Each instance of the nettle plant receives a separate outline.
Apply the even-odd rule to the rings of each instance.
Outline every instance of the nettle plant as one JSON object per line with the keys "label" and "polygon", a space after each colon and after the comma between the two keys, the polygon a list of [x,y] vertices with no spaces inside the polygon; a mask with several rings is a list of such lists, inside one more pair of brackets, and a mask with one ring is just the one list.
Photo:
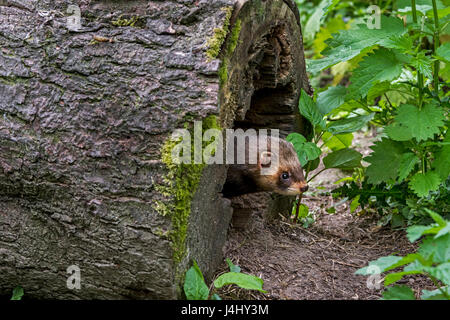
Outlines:
{"label": "nettle plant", "polygon": [[[318,110],[328,121],[326,128],[333,138],[346,143],[351,139],[347,132],[328,130],[337,123],[348,122],[354,124],[368,122],[382,128],[381,139],[370,148],[374,151],[364,159],[368,164],[362,181],[356,181],[334,191],[336,195],[348,197],[355,204],[375,203],[388,209],[389,215],[386,221],[401,223],[426,215],[425,210],[416,207],[418,203],[443,213],[448,211],[450,160],[450,137],[448,133],[448,121],[449,105],[448,80],[450,76],[450,43],[440,43],[440,36],[448,28],[450,21],[450,8],[436,0],[414,1],[396,1],[398,9],[393,11],[390,16],[379,15],[379,28],[363,23],[333,34],[324,42],[326,47],[321,53],[322,58],[308,61],[308,71],[314,74],[338,64],[352,72],[349,86],[333,86],[319,93],[316,100]],[[328,135],[323,134],[322,139],[326,139]],[[324,121],[318,125],[323,127]]]}
{"label": "nettle plant", "polygon": [[[214,288],[219,289],[227,285],[235,285],[241,288],[251,290],[256,290],[266,294],[266,292],[263,288],[263,280],[260,278],[249,274],[241,273],[241,269],[238,265],[234,265],[228,257],[226,261],[229,267],[230,271],[221,275],[213,282]],[[205,282],[203,275],[195,259],[193,262],[193,266],[186,272],[184,286],[184,290],[187,300],[221,300],[220,296],[209,289]]]}
{"label": "nettle plant", "polygon": [[384,285],[389,288],[383,292],[383,300],[415,300],[415,293],[411,288],[405,285],[392,285],[401,280],[406,276],[417,275],[423,275],[430,279],[435,286],[435,290],[421,290],[420,299],[425,300],[450,300],[450,221],[443,219],[438,213],[425,209],[434,221],[433,224],[426,226],[418,225],[412,226],[407,229],[407,236],[411,243],[423,238],[416,253],[409,254],[403,257],[394,255],[383,257],[369,263],[369,265],[356,271],[356,274],[363,275],[371,275],[387,273],[384,277]]}
{"label": "nettle plant", "polygon": [[24,291],[22,287],[20,286],[18,286],[13,289],[12,296],[10,300],[21,300],[24,294]]}
{"label": "nettle plant", "polygon": [[[373,114],[364,115],[332,121],[326,121],[326,113],[320,107],[306,92],[302,90],[299,105],[299,113],[310,122],[313,127],[312,137],[308,137],[312,141],[308,141],[306,137],[298,133],[292,133],[287,136],[286,140],[292,143],[298,155],[299,160],[304,170],[305,179],[309,182],[322,172],[328,169],[336,169],[351,170],[361,167],[362,154],[350,147],[353,137],[352,132],[358,131],[367,124],[367,122],[373,118]],[[301,198],[298,198],[293,208],[292,214],[296,220],[302,220],[305,227],[310,223],[312,218],[309,209],[305,204],[301,204]],[[322,160],[320,158],[324,145],[331,151]],[[311,172],[319,167],[321,161],[324,167],[312,176],[309,176]]]}

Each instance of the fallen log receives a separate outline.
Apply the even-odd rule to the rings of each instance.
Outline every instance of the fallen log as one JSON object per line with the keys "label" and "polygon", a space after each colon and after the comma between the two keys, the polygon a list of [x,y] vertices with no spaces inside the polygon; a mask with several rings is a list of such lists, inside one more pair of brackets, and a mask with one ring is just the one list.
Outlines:
{"label": "fallen log", "polygon": [[[184,274],[195,258],[208,280],[222,261],[222,250],[232,213],[231,203],[220,194],[226,175],[226,165],[174,165],[168,157],[172,146],[170,135],[177,128],[191,128],[194,120],[201,120],[204,128],[278,128],[283,136],[294,130],[306,133],[308,124],[298,115],[297,105],[301,87],[310,92],[305,66],[298,10],[291,0],[238,0],[116,1],[66,1],[4,0],[0,4],[0,295],[8,295],[15,286],[22,286],[28,298],[85,299],[181,299]],[[277,199],[277,203],[286,203],[289,199]]]}

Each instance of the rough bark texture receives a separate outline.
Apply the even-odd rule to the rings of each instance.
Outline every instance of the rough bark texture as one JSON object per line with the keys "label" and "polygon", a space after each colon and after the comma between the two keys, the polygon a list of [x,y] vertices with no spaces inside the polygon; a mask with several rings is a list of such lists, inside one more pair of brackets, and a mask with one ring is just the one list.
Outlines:
{"label": "rough bark texture", "polygon": [[[170,299],[182,297],[181,283],[185,272],[194,258],[208,279],[222,260],[222,249],[232,212],[230,200],[221,198],[220,192],[226,177],[226,166],[173,166],[164,156],[170,149],[169,138],[173,130],[213,115],[222,127],[278,127],[285,133],[294,129],[304,130],[304,124],[296,111],[300,87],[308,89],[297,9],[290,0],[245,1],[229,0],[118,1],[0,0],[0,295],[8,295],[15,286],[22,285],[29,298],[91,298],[100,299],[123,298]],[[67,28],[69,3],[81,8],[81,30],[72,31]],[[81,290],[67,289],[67,267],[77,265],[81,271]]]}

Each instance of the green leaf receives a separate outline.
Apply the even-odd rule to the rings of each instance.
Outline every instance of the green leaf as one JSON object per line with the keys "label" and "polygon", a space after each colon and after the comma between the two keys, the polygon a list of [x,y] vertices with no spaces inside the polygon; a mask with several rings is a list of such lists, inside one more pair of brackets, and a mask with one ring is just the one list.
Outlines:
{"label": "green leaf", "polygon": [[367,94],[367,100],[368,104],[374,104],[375,99],[380,96],[389,91],[392,87],[391,83],[387,81],[383,81],[385,82],[379,82],[373,85],[369,90]]}
{"label": "green leaf", "polygon": [[319,111],[316,104],[308,94],[302,89],[299,104],[299,108],[300,114],[306,118],[313,126],[321,126],[323,129],[325,126],[325,122],[323,118],[323,116]]}
{"label": "green leaf", "polygon": [[186,273],[184,286],[184,290],[187,300],[207,300],[209,295],[209,289],[204,280],[202,273],[194,259],[193,265]]}
{"label": "green leaf", "polygon": [[404,153],[401,157],[399,169],[398,174],[398,181],[400,182],[404,180],[412,171],[414,168],[416,164],[420,162],[420,160],[414,153],[408,152],[409,153]]}
{"label": "green leaf", "polygon": [[370,89],[375,83],[385,81],[391,81],[399,77],[402,71],[403,65],[396,54],[392,50],[381,48],[373,53],[368,55],[359,63],[359,67],[353,71],[353,75],[350,79],[351,83],[349,87],[350,97],[357,98],[366,96]]}
{"label": "green leaf", "polygon": [[[439,76],[443,78],[446,82],[450,81],[450,63],[446,63],[444,67],[439,69]],[[449,25],[450,27],[450,24]]]}
{"label": "green leaf", "polygon": [[[369,262],[369,266],[359,269],[355,274],[367,275],[372,274],[374,270],[378,270],[378,273],[382,273],[411,263],[415,261],[419,258],[419,255],[415,253],[409,254],[405,257],[401,257],[392,255],[390,256],[382,257],[374,261]],[[416,270],[403,270],[406,271],[418,271]]]}
{"label": "green leaf", "polygon": [[397,113],[392,124],[386,127],[385,130],[390,138],[397,141],[406,141],[415,138],[418,142],[432,138],[441,131],[438,129],[444,125],[445,117],[443,110],[439,107],[432,104],[426,104],[420,109],[415,106],[407,104],[404,104],[398,108]]}
{"label": "green leaf", "polygon": [[223,274],[217,278],[214,282],[214,286],[217,288],[221,288],[225,285],[233,284],[237,285],[242,288],[252,290],[257,290],[261,292],[266,293],[266,291],[262,289],[263,284],[263,280],[258,277],[251,275],[241,273],[230,272]]}
{"label": "green leaf", "polygon": [[242,269],[238,266],[233,264],[231,260],[228,258],[226,258],[226,261],[229,267],[231,272],[234,272],[239,273],[241,270]]}
{"label": "green leaf", "polygon": [[[448,15],[450,15],[450,3],[447,1],[449,0],[444,0],[445,5],[444,7],[444,3],[441,8],[439,5],[440,1],[438,0],[437,0],[437,4],[438,10],[437,9],[439,19],[446,17],[448,18]],[[428,11],[428,16],[431,18],[433,14],[431,10],[429,13]],[[447,32],[446,34],[448,34]]]}
{"label": "green leaf", "polygon": [[342,134],[334,135],[328,132],[325,132],[322,137],[322,139],[327,147],[331,150],[334,151],[347,148],[351,146],[353,138],[353,134],[351,133]]}
{"label": "green leaf", "polygon": [[357,208],[360,204],[359,202],[360,196],[361,195],[357,195],[352,201],[350,205],[350,212],[353,213]]}
{"label": "green leaf", "polygon": [[448,287],[443,287],[431,291],[423,289],[422,292],[421,299],[424,300],[445,300],[449,299],[441,292],[443,291],[448,295],[446,296],[450,296],[450,287],[446,286]]}
{"label": "green leaf", "polygon": [[317,158],[313,160],[308,162],[307,165],[307,167],[308,165],[307,170],[310,172],[314,170],[319,166],[320,162],[320,158]]}
{"label": "green leaf", "polygon": [[424,174],[422,173],[416,173],[411,179],[409,185],[410,189],[414,191],[414,193],[420,197],[424,197],[428,195],[430,191],[434,191],[438,189],[441,182],[441,180],[438,174],[432,171],[429,171]]}
{"label": "green leaf", "polygon": [[348,149],[343,149],[329,153],[326,157],[323,158],[323,163],[326,169],[327,168],[352,169],[359,166],[361,161],[362,155],[355,150],[347,148]]}
{"label": "green leaf", "polygon": [[438,228],[432,228],[435,229],[439,229],[435,233],[435,237],[433,238],[437,238],[450,233],[450,223],[444,219],[437,213],[427,208],[424,208],[425,210],[439,226]]}
{"label": "green leaf", "polygon": [[325,16],[334,9],[339,2],[341,0],[327,0],[326,2],[326,6],[324,8],[324,16]]}
{"label": "green leaf", "polygon": [[447,262],[440,264],[435,267],[424,267],[425,271],[435,278],[441,281],[446,285],[450,285],[450,262]]}
{"label": "green leaf", "polygon": [[[391,89],[384,94],[387,96],[386,103],[388,103],[387,99],[395,106],[399,106],[403,104],[408,102],[411,97],[414,93],[409,86],[403,83],[396,83],[391,85]],[[412,80],[413,76],[411,72],[407,71],[404,75],[404,77],[400,76],[401,81],[416,81]]]}
{"label": "green leaf", "polygon": [[450,261],[450,234],[448,233],[438,238],[428,237],[423,240],[418,251],[418,253],[426,259],[432,258],[434,263],[445,263]]}
{"label": "green leaf", "polygon": [[307,161],[311,161],[317,159],[321,154],[321,149],[317,147],[317,145],[311,142],[306,142],[303,146],[303,152],[307,153],[306,154]]}
{"label": "green leaf", "polygon": [[321,114],[325,115],[331,112],[340,106],[345,102],[345,97],[348,90],[344,87],[339,85],[335,87],[330,87],[326,90],[318,94],[317,99],[317,107]]}
{"label": "green leaf", "polygon": [[337,16],[332,18],[328,20],[327,24],[321,27],[320,30],[316,35],[313,42],[313,48],[316,56],[320,56],[319,53],[323,51],[327,46],[325,42],[327,39],[331,38],[333,33],[336,33],[342,30],[348,29],[348,25],[344,22],[341,15],[337,15]]}
{"label": "green leaf", "polygon": [[305,40],[308,41],[313,40],[315,35],[317,31],[319,31],[321,20],[325,13],[325,9],[329,4],[329,0],[322,0],[315,10],[309,18],[304,27],[303,32]]}
{"label": "green leaf", "polygon": [[383,292],[382,296],[383,296],[382,300],[415,300],[415,296],[413,290],[410,288],[404,285],[397,285],[387,289],[387,290]]}
{"label": "green leaf", "polygon": [[441,227],[445,227],[447,224],[447,222],[437,213],[427,208],[424,208],[434,221]]}
{"label": "green leaf", "polygon": [[407,141],[412,139],[413,137],[413,131],[409,128],[400,124],[401,123],[395,122],[394,122],[384,128],[384,130],[390,139],[397,141]]}
{"label": "green leaf", "polygon": [[428,56],[426,56],[424,52],[420,51],[417,55],[416,57],[413,57],[410,63],[418,71],[428,78],[431,79],[433,78],[432,71],[432,67],[433,63],[432,59]]}
{"label": "green leaf", "polygon": [[[450,174],[450,146],[448,145],[444,145],[440,150],[435,153],[435,159],[432,164],[432,167],[442,180],[446,180],[447,178]],[[450,135],[448,129],[445,137],[444,142],[450,142]]]}
{"label": "green leaf", "polygon": [[414,39],[410,36],[407,34],[406,34],[398,36],[399,35],[393,35],[387,38],[384,45],[387,48],[393,49],[397,49],[403,52],[407,52],[412,50],[414,48],[413,43],[414,45]]}
{"label": "green leaf", "polygon": [[406,30],[403,25],[402,20],[394,17],[389,17],[382,15],[381,18],[381,29],[368,29],[365,24],[359,24],[357,29],[353,29],[341,31],[339,34],[334,34],[332,38],[326,41],[328,48],[321,53],[326,56],[325,58],[316,60],[307,60],[307,72],[316,73],[324,69],[343,61],[347,61],[355,57],[363,51],[371,48],[378,44],[379,45],[383,46],[388,38],[393,35],[402,35]]}
{"label": "green leaf", "polygon": [[426,267],[422,262],[426,264],[432,262],[427,261],[427,259],[420,254],[418,255],[421,257],[410,264],[405,266],[403,269],[403,271],[424,271],[425,266]]}
{"label": "green leaf", "polygon": [[368,178],[368,183],[373,184],[378,184],[382,182],[388,182],[397,178],[401,160],[404,150],[404,146],[400,143],[389,139],[383,138],[375,143],[371,148],[374,151],[367,157],[363,159],[371,164],[366,168],[366,175]]}
{"label": "green leaf", "polygon": [[290,142],[296,147],[296,146],[300,147],[304,146],[302,145],[307,142],[307,140],[303,135],[299,133],[293,132],[294,133],[290,133],[287,137],[286,140]]}
{"label": "green leaf", "polygon": [[24,294],[24,291],[22,287],[18,286],[13,289],[13,293],[11,299],[9,300],[21,300]]}
{"label": "green leaf", "polygon": [[374,261],[369,262],[369,265],[365,267],[358,269],[355,273],[355,274],[364,275],[370,275],[374,273],[370,271],[373,270],[375,266],[379,271],[379,273],[389,270],[392,266],[397,265],[397,263],[403,259],[403,257],[393,256],[387,256],[385,257],[381,257],[378,259]]}
{"label": "green leaf", "polygon": [[424,272],[420,271],[402,271],[404,272],[399,272],[393,273],[386,275],[385,279],[384,280],[384,285],[387,286],[396,282],[402,279],[404,277],[402,276],[413,274],[421,274]]}
{"label": "green leaf", "polygon": [[[430,5],[420,5],[416,4],[415,6],[416,8],[416,12],[418,13],[422,13],[422,15],[426,15],[426,12],[432,9],[432,6]],[[402,8],[398,10],[399,12],[404,13],[412,13],[412,8],[411,6],[407,6],[407,7]]]}
{"label": "green leaf", "polygon": [[446,235],[450,233],[450,223],[446,222],[446,225],[442,227],[441,228],[437,234],[435,235],[435,239],[436,238]]}
{"label": "green leaf", "polygon": [[411,243],[415,241],[421,237],[422,236],[429,233],[429,231],[431,228],[429,226],[416,225],[409,227],[407,230],[407,237],[408,239]]}
{"label": "green leaf", "polygon": [[321,152],[320,148],[317,147],[317,145],[311,142],[307,142],[305,137],[298,133],[292,133],[287,136],[286,140],[292,143],[297,153],[300,162],[302,166],[305,166],[308,162],[316,159],[320,157]]}
{"label": "green leaf", "polygon": [[346,177],[342,178],[334,182],[334,184],[339,184],[343,182],[353,182],[354,180],[354,178],[352,177]]}
{"label": "green leaf", "polygon": [[336,211],[335,207],[330,207],[326,209],[326,212],[330,214],[332,214],[336,213]]}
{"label": "green leaf", "polygon": [[354,132],[359,130],[364,127],[367,123],[373,119],[374,115],[372,112],[372,114],[353,117],[335,121],[329,123],[326,130],[334,135]]}
{"label": "green leaf", "polygon": [[297,219],[306,218],[308,216],[309,210],[308,206],[307,206],[304,204],[300,204]]}
{"label": "green leaf", "polygon": [[361,104],[358,102],[354,100],[350,100],[348,101],[347,101],[343,104],[337,108],[332,111],[329,115],[338,116],[340,112],[344,112],[351,113],[351,112],[361,108]]}
{"label": "green leaf", "polygon": [[450,42],[447,42],[443,44],[436,50],[436,56],[441,60],[446,62],[450,62]]}
{"label": "green leaf", "polygon": [[304,167],[308,161],[307,156],[305,152],[303,152],[303,147],[307,141],[305,137],[303,135],[294,132],[294,133],[289,134],[286,138],[287,141],[293,144],[293,146],[298,156],[300,164]]}

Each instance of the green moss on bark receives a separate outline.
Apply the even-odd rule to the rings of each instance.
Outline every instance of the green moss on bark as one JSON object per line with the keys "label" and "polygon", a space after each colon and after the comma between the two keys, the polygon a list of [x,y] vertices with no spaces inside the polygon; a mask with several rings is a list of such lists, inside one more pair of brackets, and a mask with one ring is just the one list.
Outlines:
{"label": "green moss on bark", "polygon": [[241,19],[238,19],[235,24],[232,30],[230,38],[230,42],[227,49],[227,55],[232,55],[237,46],[241,29]]}
{"label": "green moss on bark", "polygon": [[125,26],[135,27],[137,23],[141,22],[140,21],[140,18],[137,16],[132,16],[132,17],[128,19],[122,18],[122,14],[118,19],[111,22],[112,24],[113,25],[119,27],[127,27]]}
{"label": "green moss on bark", "polygon": [[218,73],[219,78],[219,82],[222,88],[225,84],[228,79],[228,68],[230,59],[234,52],[238,44],[241,27],[241,21],[242,20],[238,19],[235,24],[231,32],[228,42],[226,50],[226,54],[224,56],[220,67]]}
{"label": "green moss on bark", "polygon": [[228,62],[226,61],[222,61],[222,63],[218,71],[219,81],[221,87],[223,87],[226,82],[228,78]]}
{"label": "green moss on bark", "polygon": [[207,46],[208,48],[206,52],[207,57],[211,60],[217,58],[220,52],[221,47],[224,42],[229,31],[230,21],[233,9],[233,7],[226,7],[222,9],[226,12],[222,28],[214,28],[214,34],[207,42]]}
{"label": "green moss on bark", "polygon": [[[156,190],[162,194],[168,200],[164,201],[157,201],[154,208],[162,215],[171,217],[172,224],[172,228],[169,234],[169,238],[172,245],[175,263],[180,263],[186,253],[186,242],[188,223],[191,210],[191,204],[201,178],[205,164],[177,164],[172,161],[172,151],[174,147],[180,143],[180,140],[173,140],[169,138],[162,147],[161,154],[161,159],[167,168],[169,173],[164,177],[164,184],[156,186]],[[203,131],[214,128],[220,129],[215,116],[210,116],[202,120],[202,127]],[[194,144],[192,140],[191,145],[193,149]]]}

